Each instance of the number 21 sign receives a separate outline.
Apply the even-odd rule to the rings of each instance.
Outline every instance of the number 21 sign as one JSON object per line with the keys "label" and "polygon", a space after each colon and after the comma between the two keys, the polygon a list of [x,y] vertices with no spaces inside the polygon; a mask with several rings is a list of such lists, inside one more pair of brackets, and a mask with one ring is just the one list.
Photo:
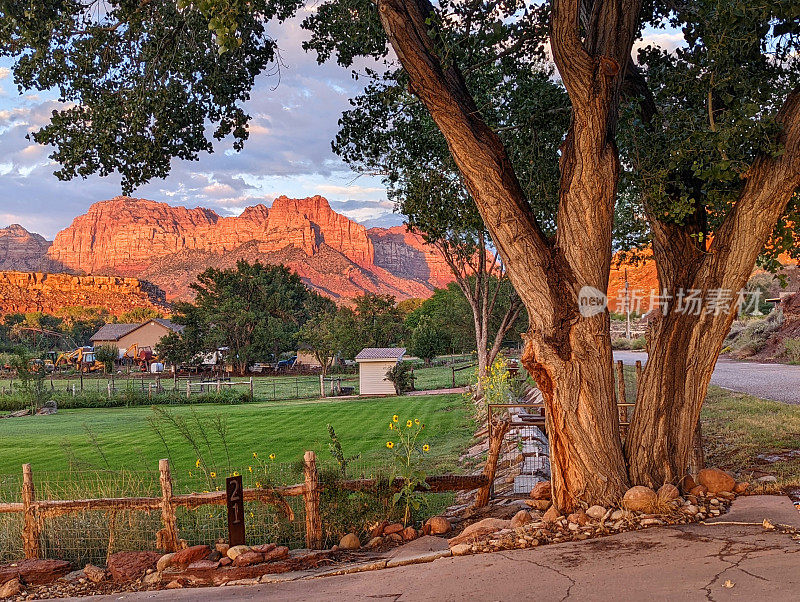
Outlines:
{"label": "number 21 sign", "polygon": [[243,496],[242,475],[226,478],[226,495],[228,518],[228,522],[229,538],[228,542],[230,546],[241,545],[245,544],[244,503]]}

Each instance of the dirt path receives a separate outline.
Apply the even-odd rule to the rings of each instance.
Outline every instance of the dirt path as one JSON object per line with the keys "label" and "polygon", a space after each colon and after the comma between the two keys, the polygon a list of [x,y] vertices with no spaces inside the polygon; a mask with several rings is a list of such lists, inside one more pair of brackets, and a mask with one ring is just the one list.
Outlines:
{"label": "dirt path", "polygon": [[790,524],[800,528],[800,515],[785,497],[754,496],[737,499],[730,513],[719,518],[721,524],[693,525],[649,529],[586,541],[552,545],[534,549],[440,559],[428,563],[360,573],[249,586],[159,591],[90,598],[95,601],[193,600],[349,600],[491,600],[534,599],[538,601],[589,600],[685,600],[689,601],[768,600],[775,602],[797,600],[800,589],[800,543],[787,534],[765,530],[759,525],[766,517],[776,524]]}
{"label": "dirt path", "polygon": [[[749,394],[760,398],[793,404],[800,404],[800,366],[795,366],[780,364],[767,364],[738,361],[726,358],[719,358],[710,383],[730,390]],[[647,360],[646,352],[614,351],[614,360],[621,359],[627,365],[634,365],[636,360],[641,360],[644,364]]]}

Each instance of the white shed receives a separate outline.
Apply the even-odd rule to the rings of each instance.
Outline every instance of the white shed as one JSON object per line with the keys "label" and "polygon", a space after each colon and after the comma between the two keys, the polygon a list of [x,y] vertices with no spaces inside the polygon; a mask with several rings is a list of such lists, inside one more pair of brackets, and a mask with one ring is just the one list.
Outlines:
{"label": "white shed", "polygon": [[364,348],[355,358],[359,366],[359,395],[392,395],[396,393],[393,383],[386,378],[386,373],[401,361],[406,352],[406,348]]}

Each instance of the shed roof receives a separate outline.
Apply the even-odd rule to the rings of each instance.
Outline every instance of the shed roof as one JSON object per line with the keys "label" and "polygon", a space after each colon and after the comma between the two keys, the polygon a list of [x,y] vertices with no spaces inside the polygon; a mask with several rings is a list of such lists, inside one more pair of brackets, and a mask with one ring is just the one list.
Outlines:
{"label": "shed roof", "polygon": [[406,352],[406,348],[363,348],[356,357],[356,361],[383,360],[398,360],[402,358]]}
{"label": "shed roof", "polygon": [[180,332],[184,329],[184,325],[179,325],[174,323],[169,320],[161,318],[154,318],[143,323],[129,324],[115,323],[117,324],[105,324],[91,337],[90,341],[117,341],[134,331],[150,322],[155,322],[164,327],[174,332]]}

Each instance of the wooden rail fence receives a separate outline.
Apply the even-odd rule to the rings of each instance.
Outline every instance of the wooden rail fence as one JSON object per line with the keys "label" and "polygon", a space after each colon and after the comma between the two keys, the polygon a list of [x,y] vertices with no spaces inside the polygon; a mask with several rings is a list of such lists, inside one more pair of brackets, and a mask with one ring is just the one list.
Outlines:
{"label": "wooden rail fence", "polygon": [[[100,498],[76,500],[36,500],[32,468],[30,464],[23,464],[22,502],[0,503],[0,513],[19,513],[23,515],[23,550],[25,558],[39,558],[41,554],[40,540],[46,519],[76,512],[93,511],[105,511],[113,514],[118,511],[160,511],[162,528],[157,534],[157,547],[167,552],[177,551],[181,546],[175,510],[180,507],[191,510],[204,505],[226,505],[225,491],[174,495],[169,461],[165,459],[159,461],[161,497]],[[304,456],[304,483],[265,489],[244,489],[244,501],[254,501],[277,506],[290,520],[294,520],[294,513],[282,498],[296,496],[304,497],[306,547],[313,549],[321,547],[323,540],[323,527],[320,510],[320,492],[324,489],[319,480],[315,452],[307,451]],[[472,475],[446,475],[426,477],[427,488],[419,486],[419,490],[435,493],[448,491],[469,490],[485,487],[489,481],[485,474]],[[336,486],[346,491],[368,491],[380,484],[379,478],[339,481]],[[387,484],[392,490],[399,491],[404,483],[400,477]]]}

